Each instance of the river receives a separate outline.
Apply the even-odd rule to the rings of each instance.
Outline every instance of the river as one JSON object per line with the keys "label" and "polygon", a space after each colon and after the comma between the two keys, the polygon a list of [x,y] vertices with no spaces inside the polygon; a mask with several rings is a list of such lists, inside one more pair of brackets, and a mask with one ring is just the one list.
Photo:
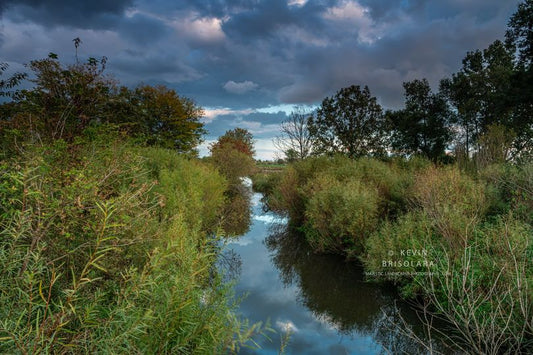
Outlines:
{"label": "river", "polygon": [[[359,263],[345,261],[342,257],[331,255],[317,255],[311,252],[300,236],[294,236],[287,232],[286,221],[274,213],[262,211],[261,194],[253,193],[252,198],[252,224],[248,233],[230,242],[226,248],[226,255],[232,255],[239,265],[235,289],[237,297],[246,295],[237,311],[252,322],[269,320],[272,327],[277,333],[255,339],[261,349],[242,349],[241,354],[278,354],[283,332],[290,330],[290,339],[286,349],[286,354],[351,354],[418,353],[422,351],[412,339],[404,335],[404,329],[413,328],[417,335],[423,337],[422,326],[414,311],[400,299],[393,286],[364,282],[364,270]],[[406,324],[399,321],[398,314],[405,320]]]}

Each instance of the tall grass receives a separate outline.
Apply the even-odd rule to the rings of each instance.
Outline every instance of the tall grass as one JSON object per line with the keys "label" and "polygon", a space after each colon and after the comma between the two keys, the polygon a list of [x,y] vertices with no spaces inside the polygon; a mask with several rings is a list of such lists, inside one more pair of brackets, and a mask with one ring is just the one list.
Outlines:
{"label": "tall grass", "polygon": [[214,266],[217,254],[215,232],[220,231],[221,215],[225,200],[226,180],[212,168],[179,156],[167,150],[134,148],[114,137],[96,135],[89,139],[79,139],[74,145],[58,141],[50,146],[27,146],[15,159],[1,161],[0,167],[0,353],[218,353],[231,351],[249,343],[251,337],[262,329],[259,325],[249,325],[235,317],[231,289],[223,283]]}
{"label": "tall grass", "polygon": [[[276,180],[275,186],[266,189],[268,203],[273,209],[283,211],[291,217],[291,223],[304,230],[306,239],[316,252],[334,252],[361,259],[370,274],[379,275],[374,279],[394,281],[406,298],[426,300],[423,309],[442,319],[454,330],[440,334],[458,349],[468,353],[508,354],[533,352],[533,262],[533,231],[532,227],[533,193],[533,164],[494,164],[477,171],[466,172],[457,166],[436,166],[417,158],[408,160],[394,159],[386,162],[363,158],[356,160],[339,157],[318,157],[305,160],[288,166]],[[443,332],[429,323],[427,328],[434,332]],[[427,313],[423,319],[432,319]]]}

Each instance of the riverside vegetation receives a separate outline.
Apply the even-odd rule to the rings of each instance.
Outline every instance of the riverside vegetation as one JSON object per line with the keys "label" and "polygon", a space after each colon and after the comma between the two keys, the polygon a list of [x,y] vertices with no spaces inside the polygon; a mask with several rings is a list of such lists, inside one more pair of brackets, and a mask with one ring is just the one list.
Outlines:
{"label": "riverside vegetation", "polygon": [[[404,82],[405,104],[403,109],[384,112],[368,88],[355,85],[341,89],[333,96],[325,99],[315,112],[307,113],[297,110],[284,123],[280,138],[288,165],[282,173],[256,174],[253,187],[265,193],[265,201],[269,208],[287,215],[293,228],[299,229],[315,252],[341,254],[364,263],[369,280],[394,282],[406,298],[416,301],[422,308],[422,318],[426,323],[429,340],[422,344],[429,353],[437,353],[433,340],[437,336],[455,352],[482,354],[533,354],[533,105],[532,101],[533,43],[531,28],[533,21],[533,1],[525,0],[509,20],[505,42],[497,40],[486,49],[467,52],[461,71],[440,82],[439,92],[433,93],[426,79]],[[435,317],[443,321],[445,328],[435,326]]]}
{"label": "riverside vegetation", "polygon": [[[204,133],[201,108],[169,88],[143,85],[133,89],[122,87],[104,74],[106,58],[66,66],[52,52],[47,58],[30,62],[32,89],[17,90],[17,84],[29,76],[19,72],[0,82],[0,95],[9,98],[0,108],[0,353],[216,353],[237,351],[265,328],[237,319],[231,290],[215,267],[218,254],[218,235],[243,233],[249,226],[249,203],[239,187],[239,177],[253,172],[251,137],[244,129],[229,131],[210,147],[211,156],[202,162],[194,151]],[[351,86],[324,100],[318,110],[302,120],[301,111],[283,126],[286,159],[294,161],[281,172],[254,176],[254,187],[264,192],[267,207],[289,216],[291,225],[301,230],[315,252],[338,253],[363,261],[370,279],[394,281],[406,297],[421,301],[430,341],[422,344],[430,354],[435,352],[431,336],[437,331],[455,351],[485,354],[533,353],[533,163],[532,85],[533,71],[533,1],[525,0],[511,18],[505,42],[496,41],[486,49],[467,53],[460,72],[440,82],[439,93],[433,93],[426,79],[405,82],[405,109],[384,112],[367,87]],[[451,330],[431,326],[435,317],[440,317]],[[0,62],[0,74],[8,68]]]}
{"label": "riverside vegetation", "polygon": [[[342,156],[310,158],[290,165],[279,175],[258,176],[254,186],[265,192],[269,208],[288,215],[293,226],[303,231],[306,240],[316,252],[339,253],[362,261],[371,280],[396,282],[405,298],[418,299],[433,315],[443,319],[455,330],[446,342],[453,348],[470,353],[530,353],[533,345],[533,227],[533,163],[518,166],[495,164],[473,175],[461,171],[456,165],[438,166],[419,158],[384,161],[368,158],[353,160]],[[443,332],[436,328],[430,328],[434,332]]]}
{"label": "riverside vegetation", "polygon": [[[234,182],[244,173],[219,155],[207,163],[195,158],[195,149],[203,132],[200,109],[191,101],[164,87],[142,86],[133,90],[121,87],[104,75],[105,59],[64,66],[52,52],[48,58],[31,62],[33,88],[16,91],[16,84],[25,78],[26,74],[17,74],[0,83],[0,94],[12,98],[0,106],[0,292],[0,353],[133,353],[140,354],[173,353],[228,353],[253,344],[252,337],[268,328],[239,319],[234,312],[237,302],[215,263],[219,254],[221,235],[232,235],[246,229],[249,217],[246,198],[239,195]],[[223,142],[212,151],[223,150],[231,156],[237,154]],[[243,215],[238,218],[231,215],[228,205]]]}

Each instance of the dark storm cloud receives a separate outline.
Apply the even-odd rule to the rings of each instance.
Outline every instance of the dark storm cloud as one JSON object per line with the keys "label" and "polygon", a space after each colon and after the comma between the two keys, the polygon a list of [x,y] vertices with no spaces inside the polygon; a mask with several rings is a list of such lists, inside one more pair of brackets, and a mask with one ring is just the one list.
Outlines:
{"label": "dark storm cloud", "polygon": [[240,127],[249,130],[256,139],[270,138],[278,134],[279,130],[279,124],[287,118],[287,114],[282,111],[270,113],[260,112],[254,112],[247,114],[236,113],[219,115],[216,120],[213,121],[206,124],[206,128],[209,132],[208,137],[210,139],[215,139],[223,134],[232,127]]}
{"label": "dark storm cloud", "polygon": [[[371,43],[355,43],[352,36],[347,35],[334,42],[335,36],[339,35],[338,28],[331,26],[323,35],[331,41],[325,48],[315,48],[307,47],[300,50],[294,60],[298,75],[294,83],[281,89],[279,99],[284,102],[313,102],[333,93],[340,88],[351,84],[368,85],[385,106],[396,107],[402,103],[402,82],[425,77],[436,87],[439,80],[458,70],[467,51],[485,47],[493,41],[502,37],[508,17],[517,5],[513,4],[502,5],[498,2],[484,2],[477,9],[471,2],[464,6],[465,12],[461,12],[461,2],[452,0],[449,7],[433,5],[423,1],[411,2],[402,2],[402,6],[381,6],[387,2],[379,1],[370,8],[369,14],[373,22],[369,29],[375,28],[378,39]],[[441,18],[437,15],[446,7],[447,15]],[[376,19],[381,17],[384,22],[377,22]]]}
{"label": "dark storm cloud", "polygon": [[146,7],[154,11],[161,13],[166,13],[176,11],[193,11],[203,16],[210,16],[221,17],[235,12],[246,11],[254,8],[260,1],[250,0],[207,0],[203,1],[193,0],[167,1],[169,0],[141,0],[145,2]]}
{"label": "dark storm cloud", "polygon": [[133,0],[100,0],[82,1],[60,0],[5,0],[0,8],[1,11],[11,10],[13,20],[18,21],[29,21],[41,24],[47,27],[51,27],[61,25],[77,28],[90,28],[97,29],[113,27],[113,24],[121,17],[125,10],[133,5]]}
{"label": "dark storm cloud", "polygon": [[157,41],[158,40],[163,38],[169,34],[171,30],[161,21],[142,14],[134,14],[131,18],[123,19],[118,26],[118,30],[123,36],[125,38],[143,45],[148,45]]}
{"label": "dark storm cloud", "polygon": [[2,20],[0,38],[0,54],[12,62],[33,59],[54,50],[63,58],[61,50],[72,52],[72,38],[79,36],[83,41],[81,52],[96,56],[105,55],[109,57],[109,69],[121,81],[131,86],[141,82],[168,85],[205,107],[230,109],[242,113],[214,118],[209,124],[217,134],[222,134],[232,124],[247,125],[263,136],[280,120],[249,113],[255,109],[283,103],[320,103],[322,99],[349,85],[367,85],[385,107],[400,107],[403,101],[402,82],[426,77],[435,89],[439,80],[457,71],[467,51],[486,48],[494,40],[503,38],[508,19],[516,9],[519,0],[448,0],[444,1],[416,0],[256,0],[174,1],[170,0],[66,1],[9,0],[1,2]]}

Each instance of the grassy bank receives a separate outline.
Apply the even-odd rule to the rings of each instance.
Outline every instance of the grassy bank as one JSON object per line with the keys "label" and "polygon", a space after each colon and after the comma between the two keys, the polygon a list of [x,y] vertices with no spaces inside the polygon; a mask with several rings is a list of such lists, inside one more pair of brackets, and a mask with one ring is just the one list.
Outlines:
{"label": "grassy bank", "polygon": [[255,182],[255,187],[266,193],[269,208],[288,215],[293,225],[303,231],[306,239],[316,252],[337,253],[362,260],[371,278],[380,281],[387,280],[395,282],[405,296],[412,299],[422,296],[426,309],[444,319],[454,330],[449,343],[467,352],[482,353],[527,353],[533,350],[533,225],[533,167],[531,163],[518,166],[507,164],[492,165],[480,171],[468,174],[453,166],[435,166],[421,159],[380,161],[366,158],[355,160],[339,157],[333,158],[319,157],[307,159],[289,166],[278,176],[262,177]]}
{"label": "grassy bank", "polygon": [[0,353],[223,353],[238,349],[259,329],[241,322],[234,314],[231,288],[222,282],[214,267],[218,251],[215,236],[220,230],[228,183],[214,168],[166,149],[135,147],[115,135],[89,130],[73,142],[55,141],[49,144],[23,144],[16,153],[2,159],[0,167]]}

